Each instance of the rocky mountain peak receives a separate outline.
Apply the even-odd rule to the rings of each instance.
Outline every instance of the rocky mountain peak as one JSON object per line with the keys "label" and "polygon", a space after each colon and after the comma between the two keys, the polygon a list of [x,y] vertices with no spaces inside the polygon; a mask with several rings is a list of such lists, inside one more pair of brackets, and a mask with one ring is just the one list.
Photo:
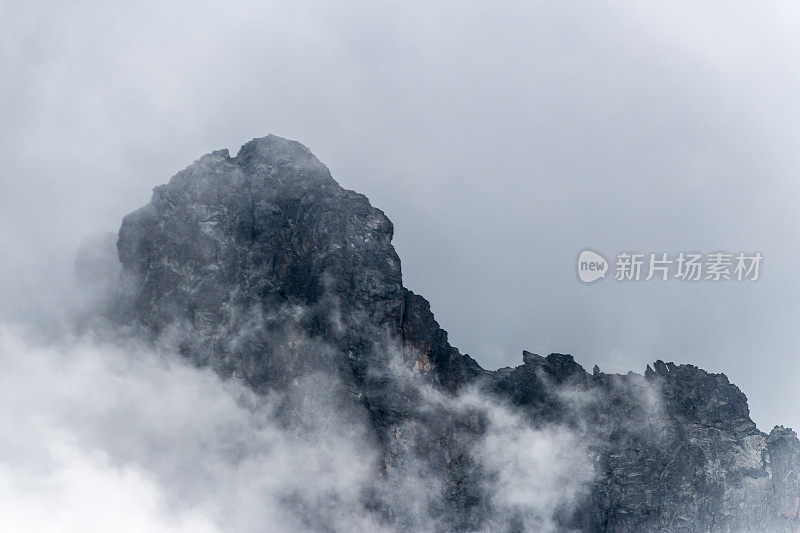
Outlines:
{"label": "rocky mountain peak", "polygon": [[332,179],[328,170],[311,152],[308,148],[296,141],[288,140],[271,134],[265,137],[254,139],[244,144],[240,149],[235,158],[238,164],[249,165],[263,165],[283,172],[285,176],[302,179],[327,178]]}
{"label": "rocky mountain peak", "polygon": [[[427,300],[403,287],[400,261],[392,245],[393,223],[363,195],[340,187],[325,166],[302,144],[272,135],[245,143],[234,158],[225,150],[211,151],[155,189],[150,203],[123,218],[117,245],[119,258],[134,287],[125,321],[144,327],[155,338],[172,338],[192,363],[211,366],[222,376],[240,380],[259,393],[290,389],[300,380],[313,375],[334,376],[343,403],[365,411],[383,452],[383,474],[420,464],[441,489],[433,510],[447,529],[474,530],[498,526],[497,515],[511,531],[522,523],[513,509],[497,511],[495,497],[487,487],[486,457],[475,451],[491,417],[486,410],[457,407],[461,392],[478,393],[492,408],[511,409],[537,431],[557,427],[579,436],[593,475],[579,501],[552,518],[559,528],[588,531],[774,530],[785,525],[778,513],[784,499],[795,495],[800,467],[800,442],[793,431],[778,427],[768,436],[758,431],[749,416],[746,396],[722,374],[711,374],[696,367],[656,361],[644,374],[605,374],[596,367],[590,375],[570,355],[523,352],[523,365],[488,372],[449,343]],[[411,523],[388,503],[369,503],[394,525]]]}

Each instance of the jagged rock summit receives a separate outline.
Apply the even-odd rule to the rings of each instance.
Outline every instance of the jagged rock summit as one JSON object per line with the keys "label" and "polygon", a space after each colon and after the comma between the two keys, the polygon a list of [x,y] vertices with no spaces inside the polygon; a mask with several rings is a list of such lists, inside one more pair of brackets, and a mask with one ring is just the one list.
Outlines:
{"label": "jagged rock summit", "polygon": [[[399,259],[391,243],[394,228],[382,211],[371,206],[365,195],[341,188],[323,164],[302,144],[272,135],[246,143],[234,158],[225,149],[211,152],[174,176],[168,184],[156,187],[150,204],[124,217],[117,246],[121,263],[139,282],[134,311],[136,319],[157,333],[169,325],[190,324],[192,338],[185,339],[185,351],[199,362],[215,365],[222,373],[238,374],[257,389],[269,383],[294,363],[285,355],[286,327],[310,339],[322,339],[352,357],[335,363],[361,377],[374,343],[382,339],[401,339],[417,367],[453,389],[465,379],[480,372],[479,366],[447,345],[446,335],[434,322],[426,301],[403,288]],[[271,321],[265,335],[255,335],[232,347],[229,336],[251,330],[254,322],[261,326]]]}
{"label": "jagged rock summit", "polygon": [[[154,337],[174,338],[181,352],[195,364],[212,366],[223,376],[242,380],[259,393],[291,389],[302,377],[317,374],[337,376],[342,402],[365,410],[384,457],[383,473],[420,460],[440,482],[440,502],[430,507],[444,530],[519,530],[526,524],[515,508],[498,511],[485,469],[473,451],[487,425],[481,417],[451,412],[444,401],[431,408],[414,379],[450,398],[469,388],[522,413],[532,427],[562,426],[583,436],[594,475],[575,504],[551,517],[558,529],[593,531],[772,531],[789,526],[779,511],[784,501],[798,494],[800,443],[793,431],[778,427],[768,436],[760,432],[750,418],[745,395],[722,374],[710,374],[694,366],[657,362],[642,375],[588,373],[568,355],[524,353],[522,366],[488,371],[450,345],[425,299],[403,287],[400,261],[392,245],[393,225],[364,195],[341,188],[327,169],[304,145],[272,135],[246,143],[233,158],[225,149],[207,154],[154,190],[151,203],[124,217],[117,245],[119,259],[135,287],[123,320],[143,327]],[[413,529],[415,522],[389,503],[368,503],[398,529]],[[395,370],[398,363],[412,379]]]}

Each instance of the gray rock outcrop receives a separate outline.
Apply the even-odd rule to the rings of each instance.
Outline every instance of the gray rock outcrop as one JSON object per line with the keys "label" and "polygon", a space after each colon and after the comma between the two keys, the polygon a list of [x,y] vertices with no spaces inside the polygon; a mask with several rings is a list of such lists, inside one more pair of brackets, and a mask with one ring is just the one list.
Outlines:
{"label": "gray rock outcrop", "polygon": [[[435,516],[439,528],[458,530],[521,530],[527,523],[512,510],[497,511],[486,477],[490,475],[473,446],[487,429],[487,414],[453,407],[449,402],[468,390],[522,415],[531,428],[565,427],[582,438],[593,474],[573,503],[554,514],[556,529],[590,531],[779,531],[790,526],[780,514],[781,505],[798,494],[800,443],[792,430],[777,427],[767,436],[750,420],[746,396],[722,374],[710,374],[694,366],[657,362],[642,375],[587,372],[568,355],[524,353],[522,366],[488,371],[450,345],[425,299],[403,287],[400,261],[392,245],[393,224],[362,195],[339,186],[324,166],[301,144],[273,136],[247,142],[233,158],[225,149],[209,153],[154,190],[151,202],[124,218],[117,243],[119,259],[135,287],[122,321],[142,326],[154,338],[170,338],[193,364],[211,366],[223,377],[242,380],[259,393],[290,390],[303,376],[332,375],[343,408],[364,411],[382,452],[381,476],[401,475],[407,466],[418,461],[435,481],[435,498],[416,512]],[[365,495],[365,505],[398,529],[418,529],[418,519],[379,494]]]}

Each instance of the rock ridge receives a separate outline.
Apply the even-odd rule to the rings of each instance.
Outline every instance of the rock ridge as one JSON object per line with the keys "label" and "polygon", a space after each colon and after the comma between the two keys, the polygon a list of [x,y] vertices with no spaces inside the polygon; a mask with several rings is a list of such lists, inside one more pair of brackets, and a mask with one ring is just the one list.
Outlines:
{"label": "rock ridge", "polygon": [[[223,376],[242,380],[259,393],[290,389],[297,380],[315,373],[338,376],[343,402],[367,412],[389,469],[416,459],[442,479],[441,514],[448,529],[475,530],[493,526],[487,522],[492,500],[471,445],[485,430],[485,422],[449,411],[444,400],[435,409],[426,404],[424,391],[400,375],[404,371],[447,398],[475,390],[523,414],[532,428],[562,425],[584,436],[594,475],[579,503],[556,520],[557,529],[589,531],[712,531],[777,530],[788,525],[778,512],[784,500],[797,494],[800,471],[800,442],[792,430],[778,426],[767,436],[750,419],[746,396],[722,374],[711,374],[695,366],[657,360],[641,374],[587,373],[570,355],[523,352],[521,366],[487,371],[452,345],[432,313],[429,302],[403,286],[400,260],[391,243],[395,227],[363,194],[342,188],[318,159],[302,144],[272,135],[245,143],[233,158],[226,149],[208,153],[155,189],[150,203],[124,217],[117,242],[119,260],[135,286],[124,322],[141,325],[154,337],[172,336],[183,355],[195,364],[211,366]],[[406,523],[400,513],[384,508],[383,513],[396,524]],[[412,447],[405,432],[411,423],[417,428]],[[504,529],[515,530],[513,519]]]}

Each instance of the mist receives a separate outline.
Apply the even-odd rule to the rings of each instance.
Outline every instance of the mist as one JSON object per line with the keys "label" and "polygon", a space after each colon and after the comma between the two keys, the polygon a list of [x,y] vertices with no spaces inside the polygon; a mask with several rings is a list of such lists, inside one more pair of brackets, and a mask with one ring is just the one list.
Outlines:
{"label": "mist", "polygon": [[[393,220],[407,286],[426,295],[454,343],[488,368],[518,364],[520,350],[570,352],[583,364],[611,371],[641,370],[657,357],[726,372],[749,396],[753,415],[763,430],[777,423],[800,426],[790,405],[796,404],[797,288],[794,278],[798,162],[793,147],[797,144],[798,10],[791,2],[754,7],[745,3],[661,4],[526,3],[419,6],[412,4],[241,3],[227,11],[208,3],[111,6],[96,1],[73,4],[10,1],[1,5],[2,106],[0,228],[3,317],[41,319],[68,280],[75,249],[93,231],[115,231],[122,215],[145,202],[151,188],[202,154],[272,132],[305,142],[342,184],[364,193]],[[588,246],[604,252],[760,251],[765,258],[762,280],[752,284],[605,283],[597,287],[583,287],[574,279],[574,255]]]}
{"label": "mist", "polygon": [[[234,379],[223,379],[210,369],[193,367],[163,340],[155,345],[131,336],[94,332],[43,341],[17,327],[4,324],[0,330],[0,438],[0,489],[4,526],[16,531],[263,531],[439,530],[448,527],[435,511],[442,496],[441,481],[413,456],[417,427],[403,428],[406,460],[385,472],[380,467],[380,453],[365,412],[343,409],[336,397],[338,382],[328,374],[311,374],[287,391],[261,395]],[[397,363],[391,372],[425,394],[427,410],[476,413],[488,421],[484,435],[469,447],[489,474],[485,482],[497,511],[486,517],[490,528],[515,524],[543,531],[557,531],[556,513],[567,513],[581,502],[594,476],[581,434],[565,426],[533,426],[526,417],[475,390],[456,397],[443,396]],[[397,525],[364,504],[370,494],[377,495],[400,521]],[[278,413],[288,407],[292,413],[291,424]]]}
{"label": "mist", "polygon": [[[152,188],[203,154],[272,132],[307,144],[343,186],[364,193],[392,219],[406,287],[425,295],[451,342],[487,368],[519,365],[521,350],[571,353],[586,369],[597,363],[603,372],[641,371],[658,358],[724,373],[747,394],[753,419],[766,432],[776,423],[800,428],[797,391],[800,296],[797,283],[798,176],[800,9],[787,1],[755,6],[743,2],[659,3],[527,2],[423,5],[411,3],[242,2],[228,9],[211,2],[111,4],[101,2],[51,3],[11,0],[0,4],[0,247],[0,316],[3,413],[0,515],[13,517],[20,529],[86,528],[89,508],[101,501],[134,530],[217,531],[221,517],[242,519],[241,531],[265,522],[295,525],[277,488],[286,461],[308,476],[321,478],[326,491],[351,510],[372,477],[370,438],[336,434],[332,444],[300,443],[270,416],[270,404],[237,385],[180,362],[173,354],[85,328],[98,294],[75,276],[77,256],[117,231],[123,215],[147,202]],[[765,256],[761,279],[752,283],[613,282],[584,286],[575,277],[575,257],[586,247],[604,252],[759,251]],[[570,431],[541,434],[544,457],[570,440]],[[554,511],[546,502],[529,514],[544,524]],[[515,495],[497,494],[505,506],[515,506]],[[325,470],[332,464],[348,464],[347,472]],[[365,430],[357,416],[344,426]],[[219,434],[242,435],[230,445]],[[301,450],[300,459],[288,457],[287,448]],[[371,525],[374,515],[354,514]],[[229,445],[241,459],[231,463]]]}

